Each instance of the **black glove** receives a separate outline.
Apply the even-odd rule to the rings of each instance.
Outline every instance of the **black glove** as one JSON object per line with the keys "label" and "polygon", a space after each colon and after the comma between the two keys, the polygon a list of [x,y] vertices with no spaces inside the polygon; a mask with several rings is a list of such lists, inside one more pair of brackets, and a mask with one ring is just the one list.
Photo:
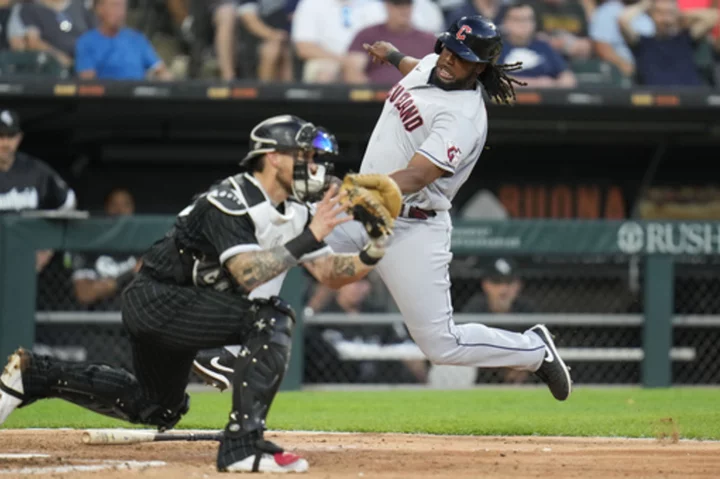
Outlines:
{"label": "black glove", "polygon": [[196,286],[205,287],[210,287],[218,291],[225,291],[231,288],[233,285],[225,271],[217,262],[211,261],[205,261],[196,259],[193,268],[193,282]]}

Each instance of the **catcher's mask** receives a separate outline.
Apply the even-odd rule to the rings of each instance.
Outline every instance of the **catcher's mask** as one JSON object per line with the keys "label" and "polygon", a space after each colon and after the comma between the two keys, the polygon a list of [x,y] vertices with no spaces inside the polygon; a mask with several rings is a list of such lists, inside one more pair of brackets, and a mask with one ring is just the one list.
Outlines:
{"label": "catcher's mask", "polygon": [[[265,120],[254,127],[250,135],[250,150],[247,155],[240,163],[241,167],[246,168],[251,167],[252,162],[264,154],[272,152],[279,152],[292,156],[294,161],[292,188],[292,195],[300,201],[312,202],[320,199],[329,185],[329,176],[333,168],[331,163],[318,161],[320,157],[338,154],[338,147],[335,137],[324,128],[316,126],[298,117],[291,115],[280,115]],[[316,167],[313,171],[307,158],[313,158]]]}
{"label": "catcher's mask", "polygon": [[[325,129],[321,127],[316,127],[310,123],[306,123],[298,132],[296,136],[296,142],[299,148],[293,150],[292,154],[294,161],[292,190],[293,196],[300,201],[311,202],[319,201],[329,186],[330,176],[334,166],[331,162],[318,162],[321,156],[338,154],[338,147],[335,137]],[[310,163],[298,152],[315,152],[315,171],[313,172]]]}

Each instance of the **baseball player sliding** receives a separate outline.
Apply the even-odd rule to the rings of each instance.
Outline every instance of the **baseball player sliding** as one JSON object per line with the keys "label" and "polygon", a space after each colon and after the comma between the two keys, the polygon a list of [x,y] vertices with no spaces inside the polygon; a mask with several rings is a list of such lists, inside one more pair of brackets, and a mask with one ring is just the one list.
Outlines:
{"label": "baseball player sliding", "polygon": [[[391,89],[372,134],[360,168],[360,174],[388,174],[401,190],[404,202],[384,257],[376,268],[392,295],[416,344],[434,364],[492,368],[502,367],[533,372],[547,384],[553,396],[562,401],[570,397],[572,385],[569,369],[560,357],[548,328],[539,324],[520,334],[477,324],[455,325],[450,293],[449,265],[452,257],[450,250],[452,225],[449,211],[456,193],[466,181],[484,148],[488,129],[487,113],[482,93],[483,88],[495,101],[508,102],[514,98],[513,83],[521,84],[505,74],[518,69],[520,65],[499,65],[495,63],[502,49],[502,40],[494,24],[480,16],[462,17],[446,32],[439,36],[434,53],[420,59],[405,56],[389,43],[379,42],[364,46],[374,61],[386,62],[396,66],[405,77]],[[337,227],[325,240],[334,252],[356,252],[368,242],[367,230],[359,222],[348,222]],[[231,348],[220,353],[198,355],[193,369],[220,388],[227,387],[227,366],[232,364]]]}

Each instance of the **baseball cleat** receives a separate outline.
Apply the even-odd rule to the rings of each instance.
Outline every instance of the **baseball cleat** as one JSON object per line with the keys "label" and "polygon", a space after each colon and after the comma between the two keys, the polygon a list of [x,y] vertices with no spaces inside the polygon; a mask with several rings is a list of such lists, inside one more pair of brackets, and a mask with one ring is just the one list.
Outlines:
{"label": "baseball cleat", "polygon": [[547,384],[552,394],[557,400],[562,401],[566,400],[570,396],[572,389],[572,380],[570,374],[570,370],[559,355],[551,334],[545,326],[538,324],[529,329],[538,335],[545,344],[546,348],[546,353],[540,368],[535,373],[543,382]]}
{"label": "baseball cleat", "polygon": [[263,438],[262,432],[255,432],[241,438],[233,438],[225,436],[221,439],[218,455],[217,470],[223,472],[270,473],[302,473],[308,471],[309,465],[307,460],[295,454],[287,452],[282,448],[274,443]]}
{"label": "baseball cleat", "polygon": [[232,383],[232,377],[234,373],[233,367],[236,360],[235,356],[225,348],[205,351],[200,351],[197,355],[193,363],[192,370],[208,384],[217,388],[222,391],[230,388]]}
{"label": "baseball cleat", "polygon": [[0,426],[4,423],[8,417],[15,409],[21,405],[24,399],[24,389],[22,379],[22,372],[27,367],[28,361],[28,357],[24,349],[20,348],[8,358],[8,362],[4,369],[0,378]]}
{"label": "baseball cleat", "polygon": [[309,468],[308,461],[300,456],[286,452],[272,454],[266,453],[261,453],[253,454],[224,468],[224,472],[248,472],[271,473],[287,473],[291,472],[300,473],[307,472]]}

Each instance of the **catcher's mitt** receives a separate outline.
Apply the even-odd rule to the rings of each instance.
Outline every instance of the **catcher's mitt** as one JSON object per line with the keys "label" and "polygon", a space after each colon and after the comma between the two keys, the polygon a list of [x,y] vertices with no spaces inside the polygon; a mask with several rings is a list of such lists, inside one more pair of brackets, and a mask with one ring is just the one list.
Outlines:
{"label": "catcher's mitt", "polygon": [[392,233],[394,221],[400,213],[402,205],[402,194],[396,183],[389,176],[382,174],[346,174],[340,189],[347,193],[346,201],[348,213],[363,224],[371,237],[377,238]]}

